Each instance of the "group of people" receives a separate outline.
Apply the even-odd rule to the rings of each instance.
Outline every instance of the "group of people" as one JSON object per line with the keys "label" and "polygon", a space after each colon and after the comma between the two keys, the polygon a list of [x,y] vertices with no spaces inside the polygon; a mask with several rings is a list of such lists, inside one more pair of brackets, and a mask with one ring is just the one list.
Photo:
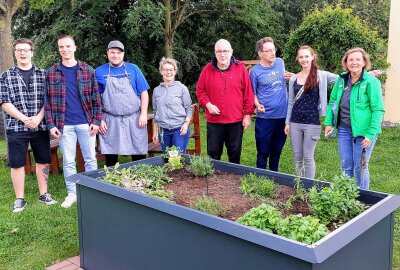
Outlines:
{"label": "group of people", "polygon": [[[202,70],[196,88],[197,101],[205,110],[207,125],[207,154],[214,159],[220,159],[225,145],[230,162],[240,163],[243,133],[250,126],[252,115],[256,112],[255,133],[257,152],[257,167],[278,171],[280,156],[288,134],[291,138],[296,173],[309,178],[315,177],[314,151],[321,132],[320,116],[326,115],[325,126],[325,136],[331,136],[337,132],[343,171],[351,177],[356,176],[358,185],[368,190],[369,182],[368,161],[378,136],[384,111],[379,80],[365,71],[371,67],[368,55],[361,47],[347,51],[342,62],[345,72],[339,76],[325,71],[318,70],[317,55],[310,46],[303,46],[298,50],[296,58],[302,69],[297,75],[286,71],[283,60],[276,57],[273,39],[268,37],[257,41],[256,49],[261,61],[248,72],[244,64],[233,57],[233,50],[228,40],[220,39],[215,43],[215,56]],[[121,42],[116,40],[109,42],[107,49],[108,63],[95,68],[75,58],[76,45],[72,36],[64,35],[59,37],[57,42],[61,60],[46,71],[35,66],[32,62],[34,47],[31,40],[25,38],[16,40],[13,45],[17,63],[0,75],[0,103],[5,115],[8,145],[12,181],[16,197],[12,212],[21,212],[27,204],[24,198],[25,167],[25,156],[30,145],[35,159],[40,201],[48,205],[57,203],[48,192],[48,178],[50,158],[50,138],[58,139],[63,159],[63,171],[68,194],[61,206],[67,209],[77,201],[75,184],[68,181],[68,177],[76,173],[76,148],[79,141],[85,165],[85,171],[97,170],[96,141],[97,135],[101,153],[105,155],[105,166],[114,166],[118,160],[118,155],[131,155],[133,160],[143,159],[147,153],[147,116],[150,87],[138,66],[124,61],[125,48]],[[175,146],[184,154],[190,135],[189,123],[192,116],[192,101],[187,87],[175,79],[178,69],[177,62],[169,57],[160,60],[159,69],[163,82],[153,90],[154,134],[152,139],[165,152],[168,147]],[[327,85],[335,82],[329,103],[327,101]],[[365,166],[360,167],[362,156]]]}

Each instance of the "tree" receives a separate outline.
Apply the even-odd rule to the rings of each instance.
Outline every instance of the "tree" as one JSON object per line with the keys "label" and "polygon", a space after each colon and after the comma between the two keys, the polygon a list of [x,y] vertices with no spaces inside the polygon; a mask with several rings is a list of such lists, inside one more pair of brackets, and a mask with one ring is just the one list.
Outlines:
{"label": "tree", "polygon": [[339,4],[336,7],[328,6],[322,10],[316,9],[310,14],[304,18],[303,22],[290,36],[285,47],[284,58],[286,64],[291,71],[299,68],[295,61],[295,56],[299,47],[305,44],[310,45],[319,54],[319,64],[321,68],[337,73],[342,72],[341,60],[344,54],[348,49],[356,47],[362,47],[368,52],[371,57],[373,68],[377,69],[386,67],[386,45],[384,40],[378,36],[377,31],[371,29],[369,25],[353,13],[352,9],[343,9]]}

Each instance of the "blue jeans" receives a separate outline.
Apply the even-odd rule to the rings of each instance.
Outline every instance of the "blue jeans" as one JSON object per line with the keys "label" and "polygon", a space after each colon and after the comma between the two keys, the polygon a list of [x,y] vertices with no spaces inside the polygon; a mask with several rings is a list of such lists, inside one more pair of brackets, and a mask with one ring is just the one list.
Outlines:
{"label": "blue jeans", "polygon": [[269,166],[269,170],[278,171],[280,156],[286,140],[286,134],[284,133],[285,123],[285,118],[274,119],[270,119],[256,118],[255,129],[255,135],[257,151],[257,162],[256,164],[257,168],[266,169],[268,160]]}
{"label": "blue jeans", "polygon": [[68,193],[72,193],[76,194],[76,188],[75,183],[68,181],[68,177],[77,173],[76,166],[76,154],[77,142],[78,140],[85,163],[85,171],[97,170],[97,162],[95,150],[95,146],[96,136],[90,136],[89,131],[89,124],[81,124],[79,125],[65,125],[61,138],[59,142],[61,151],[63,156],[63,172]]}
{"label": "blue jeans", "polygon": [[338,145],[341,162],[341,168],[343,173],[351,177],[355,176],[357,181],[357,185],[362,189],[369,189],[370,180],[370,176],[368,168],[369,162],[370,157],[375,144],[377,139],[377,136],[373,139],[371,145],[365,149],[365,163],[362,173],[361,170],[361,159],[363,150],[361,146],[361,142],[363,141],[363,137],[353,138],[351,129],[339,126],[338,129]]}
{"label": "blue jeans", "polygon": [[181,153],[185,154],[188,143],[190,135],[190,128],[189,126],[186,134],[181,136],[180,133],[180,128],[170,129],[166,129],[159,127],[159,142],[160,142],[163,153],[166,153],[166,148],[169,147],[175,146],[179,149],[180,153]]}

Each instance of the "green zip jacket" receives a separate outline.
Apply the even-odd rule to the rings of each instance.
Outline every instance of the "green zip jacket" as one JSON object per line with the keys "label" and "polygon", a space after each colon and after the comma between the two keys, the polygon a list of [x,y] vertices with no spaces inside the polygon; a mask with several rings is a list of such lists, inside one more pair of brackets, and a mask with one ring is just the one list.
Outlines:
{"label": "green zip jacket", "polygon": [[[368,73],[364,69],[362,76],[358,82],[352,87],[350,97],[350,114],[352,133],[353,137],[364,136],[370,140],[374,139],[376,135],[381,133],[381,123],[383,119],[384,111],[384,107],[381,89],[381,84],[379,80]],[[340,101],[350,72],[345,72],[337,79],[332,90],[325,120],[325,126],[337,126]]]}

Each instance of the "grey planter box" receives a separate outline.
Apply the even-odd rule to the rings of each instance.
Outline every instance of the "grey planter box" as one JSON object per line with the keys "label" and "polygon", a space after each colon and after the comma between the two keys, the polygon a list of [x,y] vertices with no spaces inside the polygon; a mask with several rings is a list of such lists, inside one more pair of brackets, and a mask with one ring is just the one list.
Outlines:
{"label": "grey planter box", "polygon": [[[359,270],[383,270],[392,269],[394,217],[394,210],[400,206],[400,197],[392,195],[369,191],[361,191],[360,201],[374,206],[311,246],[259,230],[175,204],[163,201],[94,179],[105,174],[103,169],[71,176],[71,181],[77,182],[79,233],[81,267],[87,270],[119,269],[160,270],[194,270],[231,269],[250,270],[261,269],[280,270],[284,269],[297,270],[309,269],[318,270]],[[270,177],[280,184],[293,186],[294,176],[214,160],[214,165],[216,169],[242,175],[251,172]],[[125,164],[120,167],[126,167],[141,163],[161,165],[165,162],[161,156],[140,161]],[[304,185],[307,189],[317,182],[321,185],[329,185],[325,182],[302,179]]]}

